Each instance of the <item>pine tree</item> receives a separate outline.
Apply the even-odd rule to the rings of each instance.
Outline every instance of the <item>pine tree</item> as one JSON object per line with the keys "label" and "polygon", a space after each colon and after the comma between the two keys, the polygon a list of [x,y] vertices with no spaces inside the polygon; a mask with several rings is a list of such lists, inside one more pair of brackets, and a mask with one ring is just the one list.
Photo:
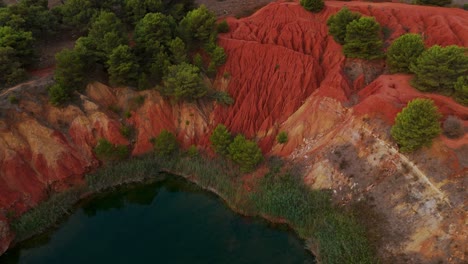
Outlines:
{"label": "pine tree", "polygon": [[456,100],[463,104],[468,105],[468,75],[466,76],[460,76],[454,86],[455,92],[455,96]]}
{"label": "pine tree", "polygon": [[382,48],[383,50],[383,42],[381,38],[380,33],[381,28],[378,22],[372,17],[361,17],[360,19],[352,21],[347,25],[346,30],[345,43],[343,47],[343,51],[346,57],[353,58],[360,58],[369,60],[374,59],[381,58],[383,55]]}
{"label": "pine tree", "polygon": [[137,83],[138,76],[139,74],[137,60],[135,56],[128,45],[120,45],[112,51],[107,62],[108,67],[109,79],[111,84],[116,86],[121,85],[133,85]]}
{"label": "pine tree", "polygon": [[255,142],[248,140],[242,135],[237,135],[229,146],[228,149],[230,158],[236,163],[239,164],[240,168],[242,172],[250,172],[263,160],[263,156],[261,150]]}
{"label": "pine tree", "polygon": [[164,87],[162,87],[161,92],[163,95],[175,97],[176,101],[182,99],[191,101],[203,97],[207,92],[207,87],[205,86],[201,77],[199,68],[193,65],[186,63],[181,63],[183,64],[173,65],[168,67],[167,73],[164,77]]}
{"label": "pine tree", "polygon": [[439,135],[442,131],[439,121],[441,117],[441,115],[431,99],[414,99],[413,101],[409,102],[405,108],[398,114],[395,120],[395,125],[392,127],[391,132],[392,137],[396,140],[402,152],[411,152],[423,146],[430,146],[433,139]]}
{"label": "pine tree", "polygon": [[416,61],[416,60],[425,49],[423,40],[421,36],[417,34],[404,34],[398,38],[392,43],[387,52],[387,63],[392,73],[400,72],[405,73],[410,73],[410,68],[409,70],[410,65]]}
{"label": "pine tree", "polygon": [[324,1],[322,0],[300,0],[300,4],[307,10],[316,13],[320,12],[324,7]]}
{"label": "pine tree", "polygon": [[347,25],[353,21],[358,19],[362,16],[358,13],[352,12],[346,7],[343,7],[340,11],[333,15],[327,20],[327,24],[329,32],[329,34],[333,36],[334,40],[338,43],[342,45],[345,43],[346,29]]}
{"label": "pine tree", "polygon": [[425,51],[417,58],[416,62],[410,65],[410,70],[415,73],[415,76],[411,83],[417,90],[432,92],[439,92],[449,94],[453,92],[454,85],[459,77],[468,75],[468,55],[465,54],[465,48],[459,47],[454,45],[443,47],[435,45]]}
{"label": "pine tree", "polygon": [[162,130],[158,136],[156,138],[152,139],[152,142],[154,146],[155,153],[160,156],[168,156],[174,153],[178,148],[178,143],[176,138],[174,134],[166,130]]}
{"label": "pine tree", "polygon": [[218,124],[215,129],[214,129],[210,138],[211,145],[215,152],[222,155],[227,155],[228,153],[228,148],[232,141],[231,134],[223,124]]}

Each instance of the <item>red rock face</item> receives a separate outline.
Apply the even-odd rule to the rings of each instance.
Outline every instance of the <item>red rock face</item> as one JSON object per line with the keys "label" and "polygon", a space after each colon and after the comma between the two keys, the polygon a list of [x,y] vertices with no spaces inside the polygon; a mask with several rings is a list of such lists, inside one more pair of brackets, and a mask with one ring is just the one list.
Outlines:
{"label": "red rock face", "polygon": [[[407,32],[423,34],[428,47],[434,44],[468,46],[468,18],[464,10],[451,8],[440,8],[389,3],[347,2],[327,1],[325,9],[317,14],[309,13],[296,3],[273,3],[261,9],[252,16],[238,20],[228,19],[231,29],[229,33],[221,34],[219,42],[225,49],[228,55],[227,63],[219,72],[218,78],[226,71],[231,75],[227,89],[236,100],[235,104],[229,108],[217,107],[214,113],[215,123],[224,123],[232,132],[241,132],[250,137],[258,137],[264,153],[270,149],[274,141],[268,132],[281,124],[299,108],[310,95],[321,97],[330,97],[342,102],[348,101],[350,96],[367,85],[362,75],[353,82],[344,75],[345,60],[340,47],[329,35],[325,20],[344,6],[363,15],[374,16],[382,26],[390,29],[389,42]],[[358,114],[377,114],[392,122],[395,116],[407,102],[417,97],[429,97],[434,99],[444,114],[456,114],[465,119],[468,110],[446,97],[435,95],[425,95],[410,87],[408,83],[409,77],[395,75],[381,77],[358,93],[359,105],[355,108]],[[382,88],[383,83],[392,88]]]}
{"label": "red rock face", "polygon": [[[0,119],[0,254],[12,239],[2,215],[11,210],[22,213],[46,198],[46,189],[60,189],[80,181],[83,175],[100,165],[92,150],[99,138],[105,138],[115,144],[131,144],[133,156],[152,151],[150,140],[164,129],[174,132],[184,148],[194,144],[209,149],[209,135],[218,123],[223,123],[234,133],[243,133],[258,140],[263,152],[294,158],[308,151],[296,152],[297,148],[315,142],[315,152],[320,153],[336,135],[349,136],[361,123],[354,121],[360,116],[380,117],[391,125],[395,116],[408,101],[418,97],[426,97],[434,100],[444,115],[455,115],[468,121],[468,109],[443,96],[420,93],[408,85],[409,75],[383,75],[369,83],[364,74],[350,80],[345,72],[346,65],[361,63],[346,61],[338,44],[329,35],[325,20],[344,6],[363,15],[375,16],[382,26],[389,28],[388,42],[407,32],[423,34],[427,45],[451,45],[468,46],[468,18],[466,11],[453,8],[441,8],[385,3],[327,1],[325,9],[317,14],[307,12],[297,3],[287,2],[270,4],[249,17],[241,19],[228,18],[230,33],[220,34],[219,44],[224,47],[228,56],[226,64],[219,70],[214,86],[218,89],[228,91],[236,101],[232,106],[226,107],[211,103],[195,104],[175,103],[165,100],[154,91],[137,92],[124,88],[115,89],[96,83],[89,86],[80,108],[71,106],[59,109],[28,99],[22,100],[19,106],[10,108]],[[125,123],[134,127],[136,135],[135,142],[130,142],[120,134],[120,128]],[[455,148],[468,144],[468,136],[458,140],[443,140],[440,144]],[[280,129],[288,132],[289,142],[284,145],[278,145],[275,138]],[[128,119],[111,112],[108,108],[117,108],[132,114]],[[458,176],[464,173],[458,162],[452,162]],[[445,157],[456,157],[451,151],[436,153]],[[144,103],[136,106],[134,98],[144,96]],[[343,135],[342,129],[350,129],[348,135]]]}

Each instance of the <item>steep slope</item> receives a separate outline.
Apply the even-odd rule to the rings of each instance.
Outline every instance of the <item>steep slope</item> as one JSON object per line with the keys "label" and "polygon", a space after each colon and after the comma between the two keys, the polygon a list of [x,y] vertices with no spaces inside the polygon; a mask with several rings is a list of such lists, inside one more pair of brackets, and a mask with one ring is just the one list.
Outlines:
{"label": "steep slope", "polygon": [[[15,212],[20,214],[44,199],[52,192],[80,183],[82,175],[100,165],[92,150],[99,138],[108,138],[112,143],[130,145],[133,156],[152,151],[151,139],[164,129],[174,132],[184,147],[197,144],[208,149],[210,131],[219,123],[224,123],[233,133],[240,132],[258,140],[265,154],[283,156],[292,164],[302,165],[306,182],[313,188],[332,189],[335,200],[345,206],[358,206],[385,263],[428,263],[435,262],[462,263],[467,260],[464,247],[468,242],[464,224],[466,220],[466,195],[468,134],[457,140],[449,140],[442,136],[436,139],[433,147],[407,156],[399,154],[389,138],[389,128],[397,112],[413,98],[426,97],[433,99],[445,115],[456,115],[468,123],[468,109],[443,96],[421,93],[408,86],[408,75],[382,75],[375,79],[384,66],[383,61],[372,64],[357,60],[345,60],[340,47],[327,33],[326,19],[344,6],[366,15],[375,16],[382,25],[391,29],[388,41],[406,32],[423,33],[428,44],[468,46],[468,12],[458,9],[427,7],[400,4],[327,1],[325,10],[316,15],[306,11],[296,3],[282,2],[269,4],[251,16],[243,19],[227,18],[231,28],[229,33],[221,34],[219,42],[228,54],[227,62],[219,71],[213,86],[229,92],[236,100],[230,108],[205,101],[190,104],[165,101],[156,91],[136,92],[127,88],[111,88],[98,83],[90,84],[77,104],[58,109],[46,104],[45,87],[52,81],[46,77],[32,86],[24,85],[0,95],[0,233],[0,252],[4,251],[13,237],[8,228],[6,216]],[[130,141],[121,135],[120,129],[124,124],[135,128],[135,138]],[[275,137],[279,131],[286,131],[290,140],[284,145],[276,144]],[[21,98],[19,105],[8,104],[7,98],[13,92]],[[351,79],[347,67],[360,68]]]}

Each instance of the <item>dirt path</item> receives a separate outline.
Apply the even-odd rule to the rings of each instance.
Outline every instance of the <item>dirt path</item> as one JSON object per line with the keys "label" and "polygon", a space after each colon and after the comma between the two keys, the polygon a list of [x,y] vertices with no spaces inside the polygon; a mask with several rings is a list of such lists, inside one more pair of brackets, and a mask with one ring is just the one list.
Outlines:
{"label": "dirt path", "polygon": [[374,134],[371,129],[365,126],[362,126],[362,129],[366,131],[370,135],[377,141],[379,145],[383,146],[386,149],[392,154],[398,157],[402,164],[406,165],[417,177],[421,179],[438,195],[440,200],[444,201],[446,203],[452,208],[452,206],[447,197],[441,190],[434,185],[424,172],[419,169],[410,159],[400,152],[394,147]]}

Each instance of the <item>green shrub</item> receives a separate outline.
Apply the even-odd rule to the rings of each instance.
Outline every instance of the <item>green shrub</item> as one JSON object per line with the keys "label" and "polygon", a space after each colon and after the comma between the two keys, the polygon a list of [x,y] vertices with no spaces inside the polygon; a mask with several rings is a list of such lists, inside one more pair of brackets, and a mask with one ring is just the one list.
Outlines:
{"label": "green shrub", "polygon": [[120,133],[123,134],[121,135],[128,139],[128,137],[129,139],[132,133],[132,127],[127,125],[123,125],[120,129]]}
{"label": "green shrub", "polygon": [[318,256],[323,263],[355,263],[372,264],[377,263],[370,246],[366,238],[365,230],[359,225],[351,215],[343,213],[341,208],[336,208],[332,205],[330,193],[322,190],[311,190],[303,184],[302,179],[289,173],[283,174],[270,173],[260,180],[259,185],[257,190],[251,194],[251,199],[255,206],[257,212],[265,215],[284,219],[290,223],[299,234],[302,237],[310,238],[314,245],[318,246]]}
{"label": "green shrub", "polygon": [[174,64],[178,64],[186,62],[188,62],[187,56],[187,52],[185,44],[181,38],[177,37],[176,38],[170,41],[169,44],[169,49],[172,55],[171,57],[172,61]]}
{"label": "green shrub", "polygon": [[368,60],[381,58],[383,55],[383,42],[380,36],[380,31],[381,29],[379,23],[372,17],[361,17],[360,19],[352,21],[347,25],[346,30],[345,43],[343,46],[343,51],[346,57],[353,58],[359,58]]}
{"label": "green shrub", "polygon": [[454,95],[456,100],[461,103],[467,105],[468,105],[468,76],[460,76],[457,80],[454,85],[455,94]]}
{"label": "green shrub", "polygon": [[217,23],[217,31],[220,33],[225,33],[229,32],[230,28],[229,29],[229,25],[226,20],[221,21],[218,25]]}
{"label": "green shrub", "polygon": [[167,73],[164,77],[164,87],[160,90],[163,95],[168,96],[173,96],[177,100],[183,99],[191,101],[205,96],[207,92],[207,88],[203,82],[200,72],[199,68],[193,65],[185,63],[181,63],[183,64],[173,65],[168,68]]}
{"label": "green shrub", "polygon": [[445,47],[435,45],[426,50],[417,58],[416,62],[410,65],[410,70],[415,73],[415,76],[410,83],[419,90],[430,92],[439,92],[447,94],[451,94],[453,91],[455,83],[459,77],[468,75],[468,57],[465,48],[453,45]]}
{"label": "green shrub", "polygon": [[152,140],[155,152],[158,156],[168,156],[175,153],[178,149],[178,143],[176,138],[174,134],[166,130],[162,130],[158,136]]}
{"label": "green shrub", "polygon": [[132,114],[130,110],[126,110],[124,113],[124,117],[127,119],[131,118]]}
{"label": "green shrub", "polygon": [[242,135],[237,135],[229,146],[228,149],[230,159],[239,165],[242,172],[249,172],[255,169],[256,166],[263,160],[263,156],[261,150],[255,142],[248,140]]}
{"label": "green shrub", "polygon": [[192,145],[188,148],[187,153],[187,155],[192,158],[195,157],[199,156],[199,152],[197,146],[193,145]]}
{"label": "green shrub", "polygon": [[408,33],[401,36],[394,41],[389,48],[387,52],[387,63],[392,73],[401,72],[406,73],[410,72],[409,66],[414,63],[424,50],[424,42],[421,36],[417,34],[412,34]]}
{"label": "green shrub", "polygon": [[61,105],[67,102],[71,99],[70,92],[58,84],[55,84],[48,88],[48,91],[49,99],[52,105],[57,106]]}
{"label": "green shrub", "polygon": [[193,65],[197,66],[199,69],[203,70],[205,68],[202,56],[198,53],[196,53],[193,57],[192,59],[193,63]]}
{"label": "green shrub", "polygon": [[217,102],[224,105],[231,105],[234,103],[234,99],[230,96],[228,92],[222,91],[215,91],[211,93],[210,96],[212,98]]}
{"label": "green shrub", "polygon": [[217,46],[216,45],[211,54],[211,59],[214,63],[216,67],[223,65],[226,61],[226,54],[224,48]]}
{"label": "green shrub", "polygon": [[199,8],[189,11],[186,15],[181,21],[179,25],[181,33],[185,38],[185,43],[191,43],[194,41],[205,43],[209,41],[210,37],[216,30],[216,15],[211,11],[207,9],[205,5],[201,5]]}
{"label": "green shrub", "polygon": [[320,12],[324,7],[324,1],[322,0],[300,0],[300,4],[307,10],[316,13]]}
{"label": "green shrub", "polygon": [[283,144],[287,142],[288,140],[288,136],[286,132],[285,131],[281,131],[277,136],[277,138],[276,138],[278,143]]}
{"label": "green shrub", "polygon": [[11,27],[7,26],[0,26],[0,47],[8,47],[12,48],[14,52],[14,56],[22,66],[30,66],[34,63],[36,56],[34,48],[35,39],[33,37],[31,31],[24,31],[20,29],[15,29]]}
{"label": "green shrub", "polygon": [[345,43],[346,29],[347,25],[353,21],[358,19],[362,16],[358,13],[352,12],[346,7],[343,7],[340,11],[330,17],[327,21],[327,23],[329,34],[333,36],[334,40],[338,43],[342,45]]}
{"label": "green shrub", "polygon": [[132,52],[131,48],[127,45],[121,45],[112,50],[109,56],[107,63],[108,67],[109,79],[110,84],[115,86],[128,85],[135,85],[137,82],[139,74],[139,69],[136,56]]}
{"label": "green shrub", "polygon": [[94,151],[97,157],[102,160],[109,161],[122,160],[128,157],[129,153],[128,147],[124,145],[115,145],[108,141],[109,140],[104,139],[100,138],[102,139],[99,139]]}
{"label": "green shrub", "polygon": [[14,95],[12,94],[13,95],[9,95],[8,99],[9,103],[14,104],[18,104],[19,102],[18,98]]}
{"label": "green shrub", "polygon": [[210,138],[211,145],[214,151],[219,154],[223,155],[227,155],[229,152],[228,153],[228,148],[232,141],[232,137],[231,134],[223,124],[218,124],[215,129],[214,129]]}
{"label": "green shrub", "polygon": [[55,55],[57,63],[54,75],[56,82],[56,84],[49,88],[49,98],[52,104],[59,105],[67,102],[71,99],[73,92],[84,89],[87,79],[87,64],[86,55],[82,50],[76,48],[72,50],[64,49]]}
{"label": "green shrub", "polygon": [[431,99],[414,99],[398,114],[395,120],[395,125],[392,127],[391,132],[392,137],[396,140],[402,152],[411,152],[423,146],[430,146],[433,139],[441,133],[441,129],[439,121],[441,115]]}
{"label": "green shrub", "polygon": [[0,89],[4,87],[12,86],[25,79],[26,75],[25,71],[22,67],[22,65],[18,58],[16,57],[14,48],[10,47],[0,47]]}

